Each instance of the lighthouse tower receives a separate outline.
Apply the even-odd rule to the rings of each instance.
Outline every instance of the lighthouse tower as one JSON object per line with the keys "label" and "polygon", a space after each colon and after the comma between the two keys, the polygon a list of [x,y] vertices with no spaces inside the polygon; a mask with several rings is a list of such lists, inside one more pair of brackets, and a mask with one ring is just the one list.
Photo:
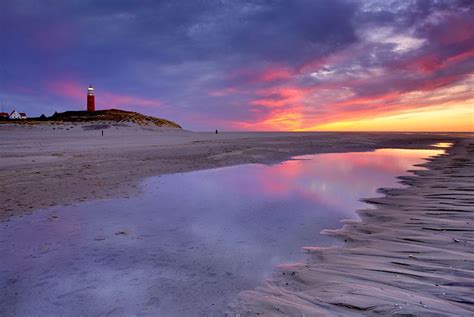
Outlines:
{"label": "lighthouse tower", "polygon": [[95,110],[95,102],[94,89],[91,84],[88,89],[87,96],[87,111],[90,112],[94,112]]}

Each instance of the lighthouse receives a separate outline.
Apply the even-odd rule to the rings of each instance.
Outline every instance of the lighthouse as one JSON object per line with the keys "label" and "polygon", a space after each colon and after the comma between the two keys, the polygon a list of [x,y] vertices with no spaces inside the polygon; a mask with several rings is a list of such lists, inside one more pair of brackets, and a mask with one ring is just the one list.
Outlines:
{"label": "lighthouse", "polygon": [[87,91],[87,112],[94,112],[95,110],[95,103],[94,88],[90,85]]}

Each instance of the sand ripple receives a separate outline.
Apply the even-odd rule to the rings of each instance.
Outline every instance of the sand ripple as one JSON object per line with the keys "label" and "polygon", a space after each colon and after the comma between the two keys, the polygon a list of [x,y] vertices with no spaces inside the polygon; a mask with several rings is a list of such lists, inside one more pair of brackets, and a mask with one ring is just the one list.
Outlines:
{"label": "sand ripple", "polygon": [[377,208],[360,211],[362,222],[348,221],[341,230],[328,231],[324,233],[343,239],[346,243],[344,247],[330,248],[305,247],[308,257],[304,263],[279,267],[273,279],[256,290],[244,292],[230,310],[229,315],[252,316],[258,315],[313,316],[381,315],[388,316],[474,316],[474,143],[472,139],[460,141],[445,154],[428,160],[424,165],[428,170],[413,171],[417,175],[400,178],[409,187],[398,189],[381,189],[387,196],[366,200]]}

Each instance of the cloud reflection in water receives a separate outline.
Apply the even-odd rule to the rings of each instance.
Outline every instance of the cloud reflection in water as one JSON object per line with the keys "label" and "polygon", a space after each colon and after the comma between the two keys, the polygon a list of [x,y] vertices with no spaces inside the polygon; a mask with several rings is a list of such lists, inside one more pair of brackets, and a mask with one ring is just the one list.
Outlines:
{"label": "cloud reflection in water", "polygon": [[44,210],[3,224],[0,239],[1,277],[0,282],[0,315],[32,315],[41,314],[72,315],[93,315],[114,311],[119,314],[206,315],[218,312],[240,291],[253,288],[270,275],[275,265],[290,261],[299,261],[302,257],[301,247],[334,244],[336,240],[319,235],[321,229],[341,227],[340,219],[356,217],[354,210],[365,206],[358,199],[375,195],[375,190],[380,187],[397,186],[395,178],[422,161],[421,157],[442,153],[442,150],[408,150],[386,149],[373,152],[306,155],[274,166],[246,165],[150,178],[143,183],[143,194],[131,199],[112,199]]}

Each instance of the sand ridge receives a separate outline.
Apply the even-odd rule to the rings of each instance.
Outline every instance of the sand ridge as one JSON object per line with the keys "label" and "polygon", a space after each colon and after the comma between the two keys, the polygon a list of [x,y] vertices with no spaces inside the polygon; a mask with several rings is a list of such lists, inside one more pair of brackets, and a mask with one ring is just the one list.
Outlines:
{"label": "sand ridge", "polygon": [[347,221],[341,230],[326,230],[326,234],[338,237],[347,243],[342,247],[324,248],[312,247],[304,248],[308,255],[303,263],[280,266],[270,281],[256,290],[243,292],[237,301],[230,307],[229,316],[370,316],[374,315],[393,316],[463,316],[474,315],[474,302],[472,297],[474,289],[474,140],[461,140],[444,155],[429,159],[423,166],[428,169],[414,171],[415,176],[407,176],[400,179],[409,187],[397,189],[382,189],[385,197],[365,200],[376,208],[358,211],[362,221]]}

